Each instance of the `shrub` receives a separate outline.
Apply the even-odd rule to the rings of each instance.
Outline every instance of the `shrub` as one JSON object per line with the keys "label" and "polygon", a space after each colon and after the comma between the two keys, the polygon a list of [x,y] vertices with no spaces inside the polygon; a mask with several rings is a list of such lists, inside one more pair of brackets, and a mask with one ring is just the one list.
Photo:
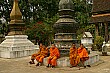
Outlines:
{"label": "shrub", "polygon": [[102,50],[102,46],[103,44],[104,38],[100,36],[96,36],[95,40],[94,41],[94,46],[95,44],[97,48],[100,52]]}

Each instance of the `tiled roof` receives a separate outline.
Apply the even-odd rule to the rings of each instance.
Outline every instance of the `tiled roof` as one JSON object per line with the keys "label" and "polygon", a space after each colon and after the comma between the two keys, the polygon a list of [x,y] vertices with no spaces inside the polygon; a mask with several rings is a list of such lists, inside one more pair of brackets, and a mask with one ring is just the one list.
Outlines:
{"label": "tiled roof", "polygon": [[110,20],[110,13],[106,14],[101,14],[93,15],[90,19],[89,23],[93,23],[102,22],[109,22]]}
{"label": "tiled roof", "polygon": [[91,18],[90,19],[89,23],[93,23],[102,22],[109,22],[110,20],[110,0],[93,0],[93,5],[92,12],[93,14]]}
{"label": "tiled roof", "polygon": [[97,12],[106,11],[110,11],[110,0],[93,0],[93,7],[92,12]]}
{"label": "tiled roof", "polygon": [[83,39],[85,37],[92,38],[93,37],[91,33],[89,32],[84,32]]}

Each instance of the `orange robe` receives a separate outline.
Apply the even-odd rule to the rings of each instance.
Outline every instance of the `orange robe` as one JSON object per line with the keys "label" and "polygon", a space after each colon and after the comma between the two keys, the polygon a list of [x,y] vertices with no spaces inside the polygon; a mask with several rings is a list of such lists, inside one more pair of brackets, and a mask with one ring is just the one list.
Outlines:
{"label": "orange robe", "polygon": [[44,47],[40,46],[39,49],[40,50],[36,53],[32,54],[31,59],[34,60],[35,60],[38,55],[40,55],[41,51],[41,49]]}
{"label": "orange robe", "polygon": [[70,54],[69,52],[70,56],[70,64],[73,66],[78,66],[76,65],[80,62],[80,58],[77,51],[77,48],[70,48]]}
{"label": "orange robe", "polygon": [[39,55],[36,56],[36,60],[41,63],[42,63],[44,58],[47,57],[48,53],[48,48],[41,48],[40,51]]}
{"label": "orange robe", "polygon": [[57,60],[60,56],[60,54],[58,48],[52,49],[51,47],[50,50],[50,56],[49,56],[47,61],[49,65],[50,63],[52,66],[56,66],[57,64]]}
{"label": "orange robe", "polygon": [[37,52],[39,53],[36,53],[32,54],[31,59],[34,60],[40,53],[40,51]]}
{"label": "orange robe", "polygon": [[79,46],[78,50],[78,54],[81,60],[84,61],[88,60],[89,58],[87,50],[84,48],[80,48]]}

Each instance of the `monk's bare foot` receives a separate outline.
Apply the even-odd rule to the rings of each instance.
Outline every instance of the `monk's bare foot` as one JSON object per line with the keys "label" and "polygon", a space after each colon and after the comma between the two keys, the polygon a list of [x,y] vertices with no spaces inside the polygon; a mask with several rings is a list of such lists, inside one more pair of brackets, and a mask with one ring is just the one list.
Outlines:
{"label": "monk's bare foot", "polygon": [[76,67],[78,66],[70,66],[70,68]]}
{"label": "monk's bare foot", "polygon": [[37,63],[36,66],[39,66],[39,63]]}
{"label": "monk's bare foot", "polygon": [[80,67],[78,65],[78,67],[80,71]]}
{"label": "monk's bare foot", "polygon": [[40,66],[43,66],[43,63],[40,63]]}
{"label": "monk's bare foot", "polygon": [[70,68],[73,68],[73,66],[70,66]]}
{"label": "monk's bare foot", "polygon": [[86,68],[86,66],[83,67]]}
{"label": "monk's bare foot", "polygon": [[87,65],[87,67],[92,67],[89,65]]}
{"label": "monk's bare foot", "polygon": [[36,64],[34,62],[31,61],[28,63],[32,64]]}
{"label": "monk's bare foot", "polygon": [[52,68],[55,68],[55,66],[52,66]]}
{"label": "monk's bare foot", "polygon": [[78,64],[77,66],[79,69],[80,71],[80,66]]}
{"label": "monk's bare foot", "polygon": [[48,68],[49,68],[49,66],[45,66]]}
{"label": "monk's bare foot", "polygon": [[49,68],[50,67],[49,64],[45,67]]}

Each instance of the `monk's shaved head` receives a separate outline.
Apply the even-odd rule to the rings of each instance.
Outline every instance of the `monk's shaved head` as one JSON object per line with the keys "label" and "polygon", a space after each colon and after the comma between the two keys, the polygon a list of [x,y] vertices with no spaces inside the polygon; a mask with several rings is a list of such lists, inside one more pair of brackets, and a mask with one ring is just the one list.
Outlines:
{"label": "monk's shaved head", "polygon": [[42,42],[41,44],[40,42],[40,46],[43,46]]}
{"label": "monk's shaved head", "polygon": [[55,48],[55,44],[52,44],[52,48]]}
{"label": "monk's shaved head", "polygon": [[72,45],[72,48],[76,48],[76,46],[74,42]]}
{"label": "monk's shaved head", "polygon": [[84,47],[83,44],[80,44],[80,47],[83,48]]}

